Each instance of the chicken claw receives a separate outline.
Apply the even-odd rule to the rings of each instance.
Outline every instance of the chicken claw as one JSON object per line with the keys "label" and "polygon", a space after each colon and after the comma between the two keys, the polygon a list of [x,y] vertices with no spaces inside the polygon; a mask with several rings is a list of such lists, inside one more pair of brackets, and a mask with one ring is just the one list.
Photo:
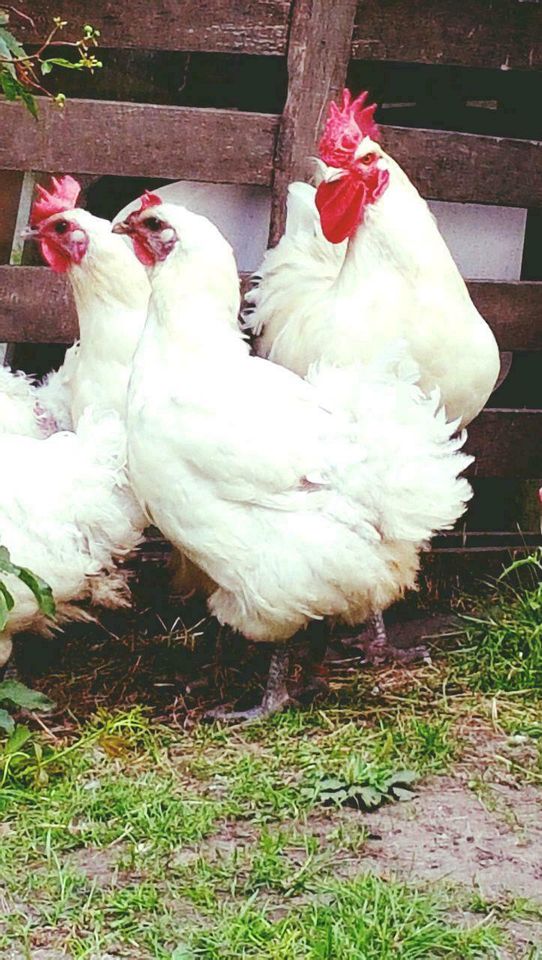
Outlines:
{"label": "chicken claw", "polygon": [[374,638],[363,645],[366,662],[372,665],[380,665],[388,662],[406,664],[419,661],[431,664],[431,657],[429,649],[424,645],[408,648],[396,647],[388,638],[382,613],[376,613],[369,621]]}
{"label": "chicken claw", "polygon": [[288,692],[286,683],[288,675],[290,662],[290,649],[284,646],[274,651],[270,663],[266,689],[260,705],[245,710],[235,711],[227,711],[223,705],[205,712],[205,719],[218,720],[226,722],[254,722],[263,720],[276,713],[280,712],[293,702]]}

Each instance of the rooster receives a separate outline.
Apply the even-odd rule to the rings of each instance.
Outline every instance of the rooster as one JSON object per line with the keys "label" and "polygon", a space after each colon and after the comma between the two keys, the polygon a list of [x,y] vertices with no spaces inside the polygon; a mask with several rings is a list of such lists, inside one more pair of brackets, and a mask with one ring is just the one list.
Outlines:
{"label": "rooster", "polygon": [[[403,337],[420,371],[419,385],[426,393],[438,386],[448,419],[465,427],[482,409],[495,385],[499,371],[499,351],[492,332],[471,301],[464,282],[426,204],[399,165],[380,147],[378,129],[373,119],[375,105],[366,106],[366,92],[353,101],[348,90],[344,90],[341,108],[333,102],[320,144],[320,183],[317,189],[301,182],[289,186],[287,230],[276,248],[268,251],[247,299],[252,311],[246,315],[247,326],[257,335],[256,352],[304,376],[313,364],[323,361],[345,367],[353,363],[368,364],[389,344]],[[400,652],[388,644],[381,616],[375,620],[376,642],[368,647],[368,658],[378,661],[389,655],[396,658]]]}
{"label": "rooster", "polygon": [[417,386],[417,369],[400,343],[348,378],[341,369],[321,366],[307,379],[251,354],[236,320],[240,286],[231,247],[209,220],[146,193],[139,208],[113,229],[131,236],[137,257],[150,268],[152,290],[145,330],[135,355],[127,403],[128,464],[131,482],[143,508],[165,535],[217,584],[207,603],[218,620],[254,641],[275,644],[264,702],[249,712],[215,713],[227,719],[257,719],[281,708],[287,700],[288,641],[311,621],[331,616],[353,623],[388,605],[415,583],[419,550],[436,530],[450,527],[464,511],[471,489],[460,473],[470,461],[439,406],[438,391],[426,397]]}
{"label": "rooster", "polygon": [[[0,434],[0,459],[2,463],[2,494],[0,498],[0,539],[17,565],[28,567],[50,585],[55,599],[59,624],[69,619],[91,619],[91,614],[79,606],[80,600],[107,607],[126,606],[129,600],[126,570],[115,565],[135,548],[141,537],[143,518],[137,502],[130,491],[125,470],[126,440],[124,424],[115,413],[99,415],[88,409],[80,419],[77,432],[58,432],[46,439],[10,434]],[[0,635],[0,668],[6,663],[11,653],[13,635],[23,629],[49,635],[53,626],[41,613],[32,591],[14,575],[3,575],[5,584],[15,601],[5,629]]]}

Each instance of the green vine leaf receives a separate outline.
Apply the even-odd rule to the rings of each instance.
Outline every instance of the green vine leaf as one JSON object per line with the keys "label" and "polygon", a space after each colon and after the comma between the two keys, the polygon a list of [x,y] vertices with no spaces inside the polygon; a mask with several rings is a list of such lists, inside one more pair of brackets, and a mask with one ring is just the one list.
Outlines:
{"label": "green vine leaf", "polygon": [[54,708],[55,703],[43,693],[31,689],[21,682],[13,680],[0,681],[0,702],[8,702],[14,706],[24,709],[31,710],[48,711]]}
{"label": "green vine leaf", "polygon": [[3,731],[9,735],[12,734],[15,728],[15,724],[13,719],[7,711],[7,710],[0,708],[0,730]]}

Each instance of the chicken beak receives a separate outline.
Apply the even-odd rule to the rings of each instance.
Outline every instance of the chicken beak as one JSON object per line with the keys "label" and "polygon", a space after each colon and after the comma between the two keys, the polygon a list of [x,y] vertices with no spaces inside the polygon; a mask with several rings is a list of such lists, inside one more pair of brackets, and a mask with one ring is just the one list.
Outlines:
{"label": "chicken beak", "polygon": [[32,239],[36,239],[39,234],[39,229],[35,227],[29,225],[23,229],[20,233],[21,239],[25,240]]}
{"label": "chicken beak", "polygon": [[122,221],[115,224],[112,228],[112,232],[116,234],[123,235],[130,235],[132,231],[130,227],[126,221]]}

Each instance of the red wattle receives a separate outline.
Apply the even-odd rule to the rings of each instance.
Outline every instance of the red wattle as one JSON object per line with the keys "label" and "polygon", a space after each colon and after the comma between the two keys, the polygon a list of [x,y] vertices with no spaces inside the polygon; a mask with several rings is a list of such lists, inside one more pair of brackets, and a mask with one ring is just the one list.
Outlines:
{"label": "red wattle", "polygon": [[42,256],[55,273],[63,273],[67,272],[71,265],[71,261],[70,257],[59,250],[56,246],[44,239],[40,240],[40,248]]}
{"label": "red wattle", "polygon": [[144,240],[136,233],[131,235],[132,242],[133,240],[134,251],[138,259],[144,266],[149,267],[154,266],[156,259],[154,255],[148,250]]}
{"label": "red wattle", "polygon": [[316,205],[320,215],[322,230],[326,239],[332,243],[339,243],[352,235],[363,219],[364,207],[367,201],[367,188],[360,178],[349,173],[338,179],[321,183],[316,192]]}

